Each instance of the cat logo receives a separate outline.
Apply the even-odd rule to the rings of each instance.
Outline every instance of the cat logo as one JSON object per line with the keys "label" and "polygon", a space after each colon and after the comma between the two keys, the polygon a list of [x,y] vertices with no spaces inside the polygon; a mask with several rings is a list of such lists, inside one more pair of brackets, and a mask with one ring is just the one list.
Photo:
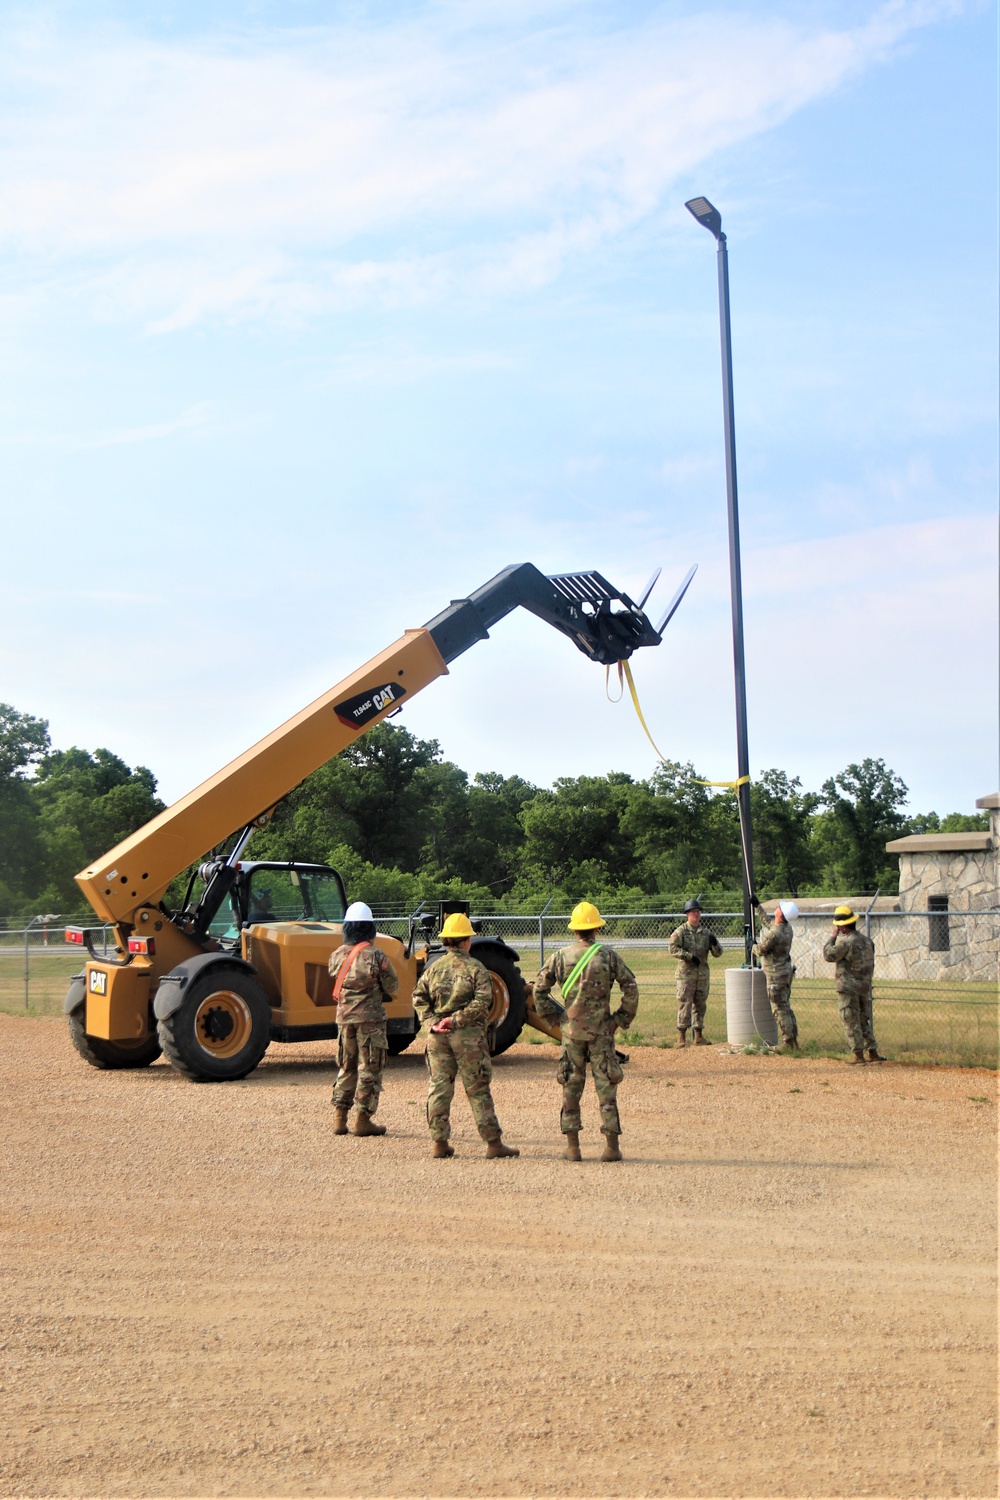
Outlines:
{"label": "cat logo", "polygon": [[397,683],[386,683],[334,705],[334,711],[340,722],[352,728],[360,729],[364,727],[405,695],[406,689]]}
{"label": "cat logo", "polygon": [[89,992],[93,994],[104,996],[107,992],[107,987],[108,975],[106,971],[91,969],[89,972]]}

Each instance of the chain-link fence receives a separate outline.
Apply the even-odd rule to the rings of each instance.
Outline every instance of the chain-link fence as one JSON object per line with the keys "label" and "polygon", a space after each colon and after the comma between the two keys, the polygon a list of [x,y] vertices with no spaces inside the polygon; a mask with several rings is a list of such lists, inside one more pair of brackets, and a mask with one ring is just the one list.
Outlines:
{"label": "chain-link fence", "polygon": [[[881,1050],[895,1059],[997,1067],[1000,1003],[1000,911],[968,912],[878,912],[861,919],[876,946],[874,1027]],[[686,919],[681,913],[641,914],[609,914],[601,938],[616,947],[636,974],[640,988],[640,1008],[629,1044],[666,1044],[676,1038],[675,961],[669,956],[669,934]],[[0,933],[0,1012],[57,1015],[72,975],[81,969],[85,955],[63,942],[63,927],[54,920]],[[792,958],[797,968],[791,996],[805,1052],[846,1052],[831,965],[822,958],[822,947],[831,933],[830,913],[807,913],[795,919]],[[481,933],[499,936],[518,951],[524,977],[533,979],[546,952],[569,941],[566,912],[536,915],[491,914],[473,918]],[[705,1033],[714,1041],[725,1041],[725,984],[722,969],[743,963],[743,930],[741,913],[704,913],[702,921],[720,940],[724,954],[713,962]],[[409,926],[406,914],[379,913],[378,930],[405,940]],[[113,932],[106,929],[97,941],[113,949]]]}

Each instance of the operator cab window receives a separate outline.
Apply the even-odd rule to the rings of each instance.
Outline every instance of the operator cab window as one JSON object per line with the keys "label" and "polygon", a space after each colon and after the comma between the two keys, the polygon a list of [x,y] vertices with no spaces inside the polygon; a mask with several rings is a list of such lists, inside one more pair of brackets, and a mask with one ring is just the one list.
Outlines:
{"label": "operator cab window", "polygon": [[251,875],[248,899],[248,922],[252,925],[273,922],[294,922],[305,921],[338,922],[343,918],[344,906],[341,885],[333,874],[320,871],[257,869]]}

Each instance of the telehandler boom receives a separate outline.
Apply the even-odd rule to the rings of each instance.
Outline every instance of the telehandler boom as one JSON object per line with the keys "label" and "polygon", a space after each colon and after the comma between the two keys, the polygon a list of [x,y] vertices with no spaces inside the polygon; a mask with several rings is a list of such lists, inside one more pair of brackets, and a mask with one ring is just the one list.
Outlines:
{"label": "telehandler boom", "polygon": [[[194,1080],[240,1079],[256,1067],[271,1041],[313,1040],[337,1035],[327,960],[340,941],[346,895],[338,872],[317,864],[242,861],[241,855],[280,800],[312,773],[425,687],[514,608],[523,606],[568,636],[592,661],[611,666],[643,646],[657,645],[692,576],[688,577],[657,629],[643,612],[649,588],[638,605],[595,572],[546,577],[530,563],[508,568],[467,598],[456,600],[421,629],[413,629],[75,877],[97,916],[115,929],[115,957],[96,952],[90,929],[67,928],[67,940],[87,946],[90,956],[63,1002],[74,1046],[97,1068],[147,1067],[162,1051],[177,1069]],[[494,1050],[501,1051],[515,1039],[525,1019],[525,991],[513,950],[497,938],[477,938],[473,950],[492,972],[495,1002],[491,1021]],[[434,953],[414,952],[414,929],[406,942],[382,934],[376,939],[400,975],[399,993],[387,1007],[390,1050],[401,1051],[417,1032],[411,997],[417,977]],[[169,910],[164,901],[169,885],[208,851],[214,851],[191,879],[183,906]]]}

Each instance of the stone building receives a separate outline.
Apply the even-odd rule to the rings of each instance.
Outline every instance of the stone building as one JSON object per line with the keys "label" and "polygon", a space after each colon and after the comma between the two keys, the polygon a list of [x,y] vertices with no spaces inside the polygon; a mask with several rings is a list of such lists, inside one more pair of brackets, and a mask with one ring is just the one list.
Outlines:
{"label": "stone building", "polygon": [[975,981],[996,984],[1000,975],[1000,792],[977,800],[976,807],[989,813],[989,832],[915,834],[886,843],[886,849],[900,858],[899,896],[826,898],[800,900],[793,955],[799,979],[829,979],[830,967],[822,957],[822,947],[830,934],[833,909],[842,900],[862,916],[862,928],[870,934],[876,949],[876,983],[894,980],[926,983]]}
{"label": "stone building", "polygon": [[900,866],[899,892],[900,908],[905,911],[969,911],[995,909],[1000,903],[998,888],[998,849],[1000,845],[1000,792],[977,800],[976,807],[989,812],[990,829],[986,832],[940,833],[907,836],[885,844],[887,852],[898,854]]}
{"label": "stone building", "polygon": [[978,799],[976,807],[989,813],[989,832],[914,834],[886,843],[887,852],[898,854],[900,864],[899,911],[913,915],[894,924],[890,939],[895,964],[911,979],[996,981],[998,970],[998,866],[1000,862],[1000,792]]}

